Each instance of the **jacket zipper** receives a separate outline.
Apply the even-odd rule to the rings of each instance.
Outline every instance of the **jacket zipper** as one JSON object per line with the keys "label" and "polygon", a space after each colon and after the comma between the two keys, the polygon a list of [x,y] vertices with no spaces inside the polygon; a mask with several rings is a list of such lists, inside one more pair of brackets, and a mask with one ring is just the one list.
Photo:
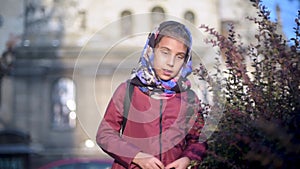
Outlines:
{"label": "jacket zipper", "polygon": [[160,103],[160,117],[159,126],[160,130],[159,137],[159,145],[160,151],[159,156],[161,162],[162,160],[162,139],[161,141],[162,137],[161,139],[162,135],[162,111],[163,101],[161,98]]}

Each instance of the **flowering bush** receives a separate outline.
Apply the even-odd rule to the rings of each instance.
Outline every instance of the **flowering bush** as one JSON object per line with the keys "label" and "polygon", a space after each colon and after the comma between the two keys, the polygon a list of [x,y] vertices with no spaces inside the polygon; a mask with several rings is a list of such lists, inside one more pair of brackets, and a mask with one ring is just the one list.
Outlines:
{"label": "flowering bush", "polygon": [[[207,157],[202,163],[201,168],[231,168],[298,168],[300,161],[300,84],[300,54],[300,45],[299,41],[300,33],[300,10],[295,21],[296,25],[294,29],[295,33],[295,37],[287,41],[277,31],[277,23],[270,21],[270,13],[265,6],[261,5],[259,0],[250,0],[258,11],[258,16],[253,18],[248,17],[249,20],[257,24],[258,30],[255,36],[256,42],[246,47],[238,40],[238,36],[234,29],[234,25],[231,25],[228,37],[224,37],[214,30],[204,25],[199,26],[214,37],[206,41],[220,49],[220,53],[225,59],[226,64],[224,72],[225,85],[223,89],[225,100],[225,108],[217,129],[208,140],[209,149]],[[208,76],[207,72],[202,65],[194,71],[196,75],[205,80],[210,84],[216,83],[213,78]],[[217,66],[219,73],[221,68]]]}

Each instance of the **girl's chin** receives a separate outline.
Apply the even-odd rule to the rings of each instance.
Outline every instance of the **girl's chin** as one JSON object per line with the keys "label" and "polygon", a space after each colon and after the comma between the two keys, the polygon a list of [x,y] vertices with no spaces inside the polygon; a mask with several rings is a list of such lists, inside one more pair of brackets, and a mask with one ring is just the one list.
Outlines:
{"label": "girl's chin", "polygon": [[163,76],[159,76],[160,79],[164,81],[167,81],[173,78],[169,76],[161,75]]}

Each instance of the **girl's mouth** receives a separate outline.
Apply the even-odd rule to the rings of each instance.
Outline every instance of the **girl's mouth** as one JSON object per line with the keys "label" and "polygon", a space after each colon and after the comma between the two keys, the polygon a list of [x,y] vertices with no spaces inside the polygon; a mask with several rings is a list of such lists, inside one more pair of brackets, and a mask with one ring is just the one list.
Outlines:
{"label": "girl's mouth", "polygon": [[170,76],[172,73],[172,71],[165,69],[163,69],[163,74],[166,76]]}

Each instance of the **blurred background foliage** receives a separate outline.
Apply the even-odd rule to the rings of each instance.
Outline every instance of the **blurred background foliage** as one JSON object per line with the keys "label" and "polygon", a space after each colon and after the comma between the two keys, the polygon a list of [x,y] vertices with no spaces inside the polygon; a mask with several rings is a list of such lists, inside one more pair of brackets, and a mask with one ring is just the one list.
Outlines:
{"label": "blurred background foliage", "polygon": [[[216,67],[218,73],[209,77],[207,70],[201,65],[195,70],[195,74],[201,79],[207,81],[210,85],[212,92],[219,91],[212,88],[217,82],[222,73],[222,89],[225,107],[222,113],[222,117],[215,132],[207,140],[209,147],[206,159],[202,163],[201,168],[231,168],[253,168],[257,169],[262,168],[286,168],[290,169],[299,167],[300,161],[300,85],[300,70],[299,61],[300,45],[299,41],[300,33],[300,11],[298,11],[298,16],[295,16],[294,38],[286,40],[282,35],[277,32],[277,23],[270,21],[270,11],[257,0],[249,0],[253,3],[253,7],[257,9],[257,17],[247,19],[255,23],[259,27],[255,36],[256,42],[246,47],[243,44],[239,39],[239,34],[235,31],[233,23],[230,26],[228,37],[223,36],[213,29],[205,25],[199,27],[213,36],[205,41],[220,49],[219,54],[225,61],[225,66],[222,68],[219,63]],[[214,116],[213,108],[208,117]],[[219,93],[214,96],[220,96]]]}

